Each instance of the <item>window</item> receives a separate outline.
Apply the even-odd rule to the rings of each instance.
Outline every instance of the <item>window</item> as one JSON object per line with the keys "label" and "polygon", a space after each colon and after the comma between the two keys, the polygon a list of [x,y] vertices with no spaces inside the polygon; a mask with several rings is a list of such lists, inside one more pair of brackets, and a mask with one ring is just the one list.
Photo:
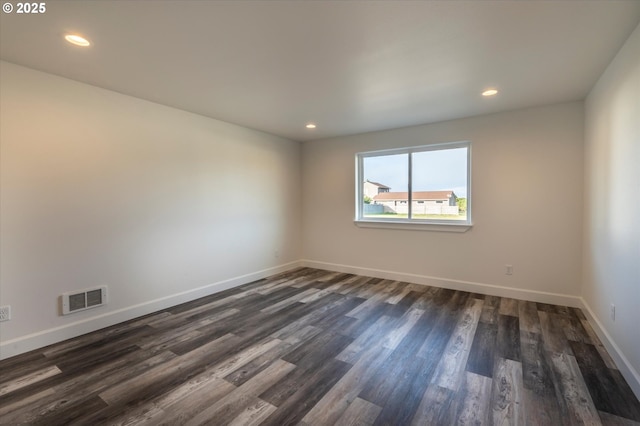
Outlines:
{"label": "window", "polygon": [[356,223],[363,226],[403,225],[459,225],[466,226],[465,231],[471,224],[471,204],[470,165],[471,147],[469,142],[455,142],[389,150],[358,153],[356,157],[357,178],[356,183]]}

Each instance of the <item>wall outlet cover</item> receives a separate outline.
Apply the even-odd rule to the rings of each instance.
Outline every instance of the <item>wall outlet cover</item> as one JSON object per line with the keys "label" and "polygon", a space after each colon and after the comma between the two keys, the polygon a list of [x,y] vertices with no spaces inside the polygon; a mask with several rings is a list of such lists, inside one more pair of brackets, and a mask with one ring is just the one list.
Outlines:
{"label": "wall outlet cover", "polygon": [[6,305],[4,306],[0,306],[0,322],[4,321],[8,321],[11,320],[11,307],[10,305]]}

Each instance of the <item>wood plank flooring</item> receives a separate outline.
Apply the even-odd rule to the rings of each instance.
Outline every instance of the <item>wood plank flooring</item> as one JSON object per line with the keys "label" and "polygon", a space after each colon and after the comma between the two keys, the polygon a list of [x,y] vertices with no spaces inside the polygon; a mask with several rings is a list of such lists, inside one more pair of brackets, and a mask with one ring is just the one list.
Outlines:
{"label": "wood plank flooring", "polygon": [[640,404],[579,309],[482,295],[354,275],[301,268],[194,301],[0,362],[0,423],[44,425],[295,425],[640,425]]}

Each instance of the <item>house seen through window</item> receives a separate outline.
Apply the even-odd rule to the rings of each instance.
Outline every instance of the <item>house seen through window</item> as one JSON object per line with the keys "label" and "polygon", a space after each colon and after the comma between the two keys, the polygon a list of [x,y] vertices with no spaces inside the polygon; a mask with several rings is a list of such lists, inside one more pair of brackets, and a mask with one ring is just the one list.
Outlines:
{"label": "house seen through window", "polygon": [[360,221],[394,221],[439,224],[471,224],[470,199],[470,142],[457,142],[381,151],[357,153],[357,205],[356,219]]}

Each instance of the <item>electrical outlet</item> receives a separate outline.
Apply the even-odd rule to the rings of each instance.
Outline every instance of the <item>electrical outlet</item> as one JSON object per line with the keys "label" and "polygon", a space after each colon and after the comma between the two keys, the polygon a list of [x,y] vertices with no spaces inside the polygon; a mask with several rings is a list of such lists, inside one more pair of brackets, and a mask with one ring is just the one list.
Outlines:
{"label": "electrical outlet", "polygon": [[11,320],[11,307],[10,305],[0,306],[0,322],[4,321],[8,321]]}
{"label": "electrical outlet", "polygon": [[506,265],[505,266],[505,274],[508,275],[513,275],[513,266],[508,264]]}
{"label": "electrical outlet", "polygon": [[615,311],[616,309],[615,304],[611,304],[610,307],[610,312],[611,320],[614,321],[615,321],[616,311]]}
{"label": "electrical outlet", "polygon": [[280,253],[279,250],[275,250],[274,252],[274,256],[276,259],[280,257]]}

